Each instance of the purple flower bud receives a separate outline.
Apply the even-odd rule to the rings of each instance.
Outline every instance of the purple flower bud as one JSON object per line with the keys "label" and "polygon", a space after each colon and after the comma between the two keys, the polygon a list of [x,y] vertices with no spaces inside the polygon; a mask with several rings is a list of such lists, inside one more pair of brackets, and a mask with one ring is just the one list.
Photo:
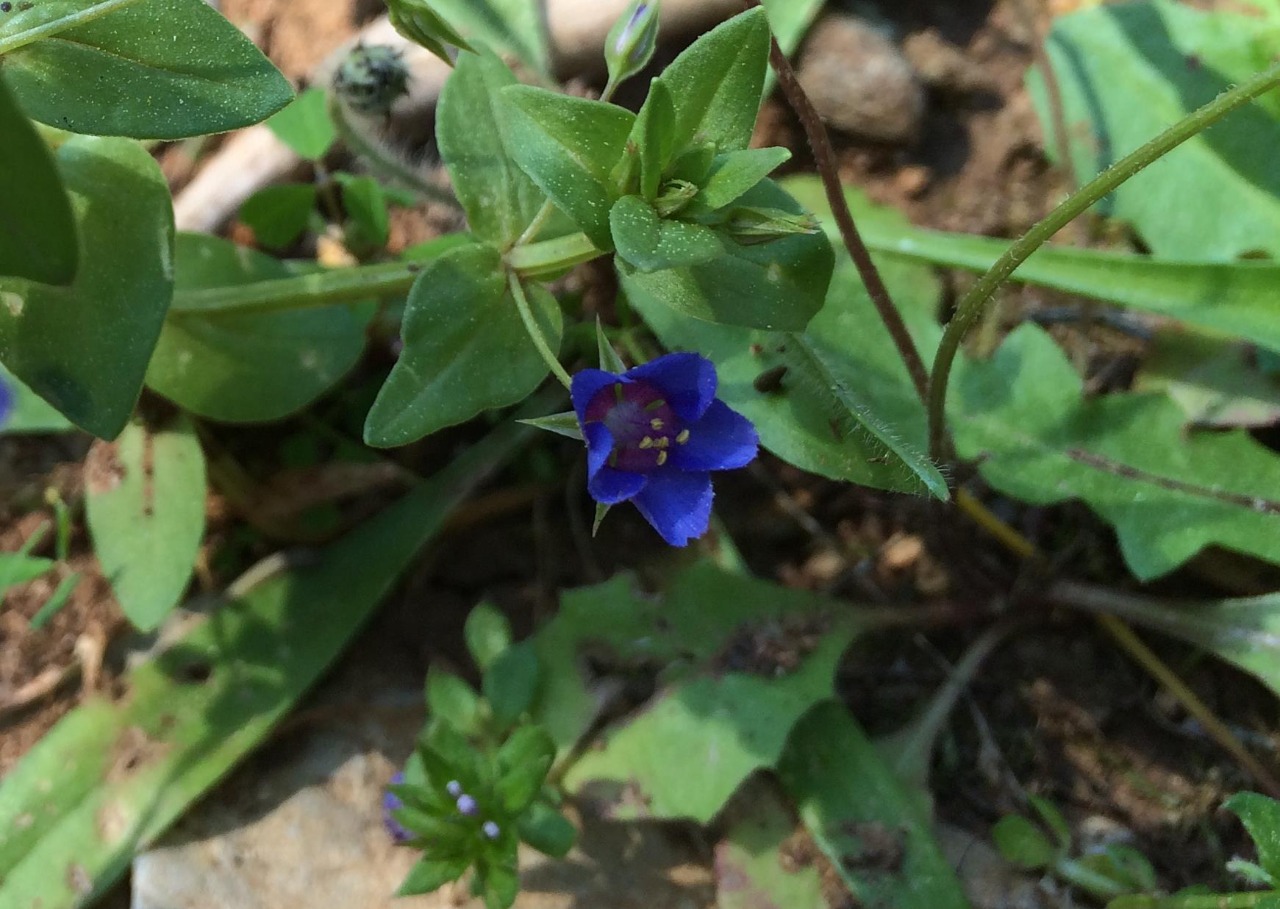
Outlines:
{"label": "purple flower bud", "polygon": [[478,806],[475,799],[471,796],[464,793],[456,799],[456,806],[459,813],[465,816],[474,816],[478,810]]}
{"label": "purple flower bud", "polygon": [[446,790],[450,796],[456,798],[463,794],[461,783],[455,780],[451,780],[446,785]]}
{"label": "purple flower bud", "polygon": [[491,840],[496,840],[500,834],[500,828],[494,821],[485,821],[481,828],[484,835]]}
{"label": "purple flower bud", "polygon": [[[395,842],[403,843],[413,838],[413,834],[397,821],[393,816],[393,812],[402,807],[402,801],[390,791],[385,791],[383,798],[382,807],[384,827]],[[392,785],[402,784],[404,780],[403,772],[397,772],[390,781]]]}

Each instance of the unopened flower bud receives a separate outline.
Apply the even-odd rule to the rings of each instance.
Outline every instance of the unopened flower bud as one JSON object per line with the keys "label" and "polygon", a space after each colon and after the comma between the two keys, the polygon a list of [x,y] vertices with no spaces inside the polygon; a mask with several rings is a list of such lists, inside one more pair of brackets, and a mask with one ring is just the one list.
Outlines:
{"label": "unopened flower bud", "polygon": [[448,45],[469,51],[474,50],[450,25],[431,9],[426,0],[387,0],[389,21],[400,34],[423,47],[452,66],[453,60]]}
{"label": "unopened flower bud", "polygon": [[634,0],[609,32],[605,47],[605,55],[610,85],[615,85],[643,70],[652,57],[656,47],[659,18],[659,0]]}
{"label": "unopened flower bud", "polygon": [[396,100],[408,92],[409,71],[397,49],[383,45],[358,45],[347,57],[334,74],[333,87],[340,98],[354,110],[367,114],[386,114]]}
{"label": "unopened flower bud", "polygon": [[459,813],[465,816],[474,816],[478,810],[478,806],[476,800],[471,796],[464,793],[457,797],[456,803],[456,807]]}
{"label": "unopened flower bud", "polygon": [[446,785],[446,790],[450,796],[456,798],[463,794],[463,790],[461,784],[456,780],[451,780]]}
{"label": "unopened flower bud", "polygon": [[500,828],[494,821],[485,821],[481,828],[484,835],[491,840],[496,840],[500,834]]}
{"label": "unopened flower bud", "polygon": [[699,193],[699,187],[689,182],[682,180],[671,180],[662,186],[658,196],[653,203],[653,207],[660,217],[666,218],[678,213]]}
{"label": "unopened flower bud", "polygon": [[[383,795],[382,808],[384,827],[395,842],[402,843],[412,839],[413,834],[394,818],[394,812],[403,807],[400,798],[388,790]],[[391,780],[391,785],[399,785],[404,783],[404,773],[396,773]]]}
{"label": "unopened flower bud", "polygon": [[811,213],[796,214],[779,209],[742,206],[732,210],[722,228],[737,242],[743,245],[752,245],[801,234],[812,234],[819,231],[819,223]]}

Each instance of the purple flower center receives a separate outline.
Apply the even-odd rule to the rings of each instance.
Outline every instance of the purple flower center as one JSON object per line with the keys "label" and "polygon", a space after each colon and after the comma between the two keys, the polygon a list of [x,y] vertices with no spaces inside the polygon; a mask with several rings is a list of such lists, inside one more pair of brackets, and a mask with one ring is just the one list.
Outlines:
{"label": "purple flower center", "polygon": [[585,423],[602,422],[614,439],[614,448],[609,458],[609,465],[619,470],[636,473],[649,473],[665,465],[673,445],[684,445],[689,440],[689,430],[685,428],[658,388],[647,382],[639,380],[625,383],[619,382],[601,389],[588,403],[584,413]]}

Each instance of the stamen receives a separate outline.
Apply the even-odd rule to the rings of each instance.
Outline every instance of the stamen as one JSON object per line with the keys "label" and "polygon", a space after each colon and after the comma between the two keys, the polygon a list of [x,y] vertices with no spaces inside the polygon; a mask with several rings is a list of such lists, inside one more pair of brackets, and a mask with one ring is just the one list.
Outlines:
{"label": "stamen", "polygon": [[684,429],[675,437],[675,441],[679,444],[686,444],[690,436],[690,432],[688,428]]}
{"label": "stamen", "polygon": [[666,406],[665,400],[657,399],[646,405],[644,409],[647,411],[654,411]]}
{"label": "stamen", "polygon": [[654,441],[654,447],[661,449],[659,450],[668,448],[670,444],[670,437],[662,436]]}
{"label": "stamen", "polygon": [[646,435],[640,442],[638,446],[642,450],[654,447],[655,443],[654,439]]}
{"label": "stamen", "polygon": [[663,466],[668,459],[668,452],[665,450],[660,450],[657,455],[657,466]]}
{"label": "stamen", "polygon": [[664,427],[664,421],[658,418],[655,418],[650,421],[650,425],[653,430],[657,431],[661,431]]}

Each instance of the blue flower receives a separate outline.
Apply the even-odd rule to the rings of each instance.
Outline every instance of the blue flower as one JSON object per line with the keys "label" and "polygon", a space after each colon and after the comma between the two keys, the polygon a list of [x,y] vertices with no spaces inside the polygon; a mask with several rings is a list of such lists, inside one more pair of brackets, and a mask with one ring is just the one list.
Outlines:
{"label": "blue flower", "polygon": [[586,368],[573,377],[571,389],[572,402],[588,449],[588,491],[597,502],[607,506],[630,500],[667,543],[678,547],[705,533],[709,523],[713,493],[710,472],[745,466],[757,456],[758,438],[752,423],[716,398],[717,378],[713,363],[694,353],[675,353],[618,374]]}
{"label": "blue flower", "polygon": [[[412,839],[414,835],[395,819],[394,812],[401,808],[403,804],[400,798],[388,789],[384,793],[382,803],[382,810],[384,827],[396,843],[403,843]],[[404,775],[401,771],[392,777],[391,785],[400,785],[404,783]]]}
{"label": "blue flower", "polygon": [[9,384],[5,382],[3,378],[0,378],[0,430],[4,427],[11,415],[15,403],[13,391]]}

